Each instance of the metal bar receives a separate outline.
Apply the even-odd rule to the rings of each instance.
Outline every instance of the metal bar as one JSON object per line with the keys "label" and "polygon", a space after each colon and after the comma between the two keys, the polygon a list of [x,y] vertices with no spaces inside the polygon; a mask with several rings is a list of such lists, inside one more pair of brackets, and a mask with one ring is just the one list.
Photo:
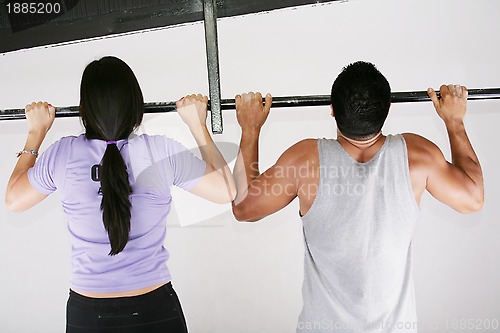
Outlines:
{"label": "metal bar", "polygon": [[209,86],[209,95],[211,102],[211,119],[212,133],[217,134],[221,134],[223,131],[223,127],[221,107],[221,98],[220,79],[219,64],[218,49],[217,26],[217,7],[216,0],[203,0],[204,14],[204,18],[205,38],[208,74]]}
{"label": "metal bar", "polygon": [[[300,96],[278,97],[273,97],[273,108],[305,107],[318,106],[325,106],[330,105],[330,95],[312,95],[310,96]],[[416,91],[412,92],[395,92],[391,94],[391,99],[392,103],[427,102],[431,100],[425,91]],[[489,100],[500,99],[500,88],[489,88],[485,89],[469,89],[468,100]],[[145,113],[155,113],[176,112],[175,102],[160,102],[158,103],[145,103]],[[0,120],[23,119],[25,118],[23,109],[11,109],[7,110],[0,110]],[[56,107],[56,117],[74,117],[79,115],[77,106],[69,107]],[[235,99],[224,99],[220,101],[220,110],[235,110]],[[212,101],[209,101],[209,110],[212,110]]]}

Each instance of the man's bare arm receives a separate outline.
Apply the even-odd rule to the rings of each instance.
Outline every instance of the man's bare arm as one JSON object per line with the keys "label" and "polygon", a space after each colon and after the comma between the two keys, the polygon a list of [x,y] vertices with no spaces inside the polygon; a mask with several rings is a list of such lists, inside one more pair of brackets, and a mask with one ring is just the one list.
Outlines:
{"label": "man's bare arm", "polygon": [[463,120],[466,112],[467,96],[467,88],[460,86],[444,85],[440,87],[441,99],[438,98],[434,90],[429,89],[429,93],[437,112],[444,122],[449,136],[452,156],[452,163],[447,162],[439,149],[430,147],[430,154],[434,160],[429,170],[426,189],[439,200],[460,212],[466,213],[477,211],[483,206],[484,198],[484,184],[481,166],[466,132]]}
{"label": "man's bare arm", "polygon": [[304,143],[298,143],[287,150],[270,169],[261,174],[258,167],[258,143],[261,128],[268,116],[271,104],[271,96],[267,94],[265,106],[262,102],[262,97],[259,93],[255,94],[251,93],[236,96],[237,117],[242,130],[240,149],[233,172],[238,192],[237,196],[233,204],[233,212],[236,218],[241,221],[256,221],[281,209],[287,205],[297,196],[299,179],[294,175],[293,170],[298,170],[303,159]]}
{"label": "man's bare arm", "polygon": [[260,174],[258,163],[259,159],[258,146],[261,129],[269,114],[272,102],[271,94],[267,94],[265,104],[262,103],[262,95],[259,93],[250,93],[235,96],[237,120],[242,130],[240,144],[240,148],[233,172],[236,184],[237,194],[233,205],[238,205],[247,195],[249,185]]}
{"label": "man's bare arm", "polygon": [[311,201],[307,196],[311,192],[316,193],[317,186],[307,186],[309,180],[303,177],[314,178],[319,173],[316,169],[317,165],[311,161],[311,157],[317,150],[317,139],[305,139],[295,144],[289,148],[282,154],[274,165],[263,173],[256,176],[251,182],[244,198],[239,204],[233,206],[233,212],[237,220],[253,222],[259,220],[280,210],[285,207],[298,196],[305,201]]}

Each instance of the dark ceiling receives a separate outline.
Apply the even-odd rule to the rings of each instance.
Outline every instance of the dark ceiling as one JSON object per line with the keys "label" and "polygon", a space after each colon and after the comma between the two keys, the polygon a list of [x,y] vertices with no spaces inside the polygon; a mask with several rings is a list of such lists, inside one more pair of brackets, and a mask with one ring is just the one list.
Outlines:
{"label": "dark ceiling", "polygon": [[[203,0],[52,0],[45,0],[44,3],[58,3],[60,7],[60,15],[46,13],[28,14],[15,14],[14,3],[31,2],[16,0],[0,0],[0,54],[21,49],[58,43],[75,41],[84,39],[153,28],[163,27],[203,20]],[[217,0],[217,17],[228,17],[273,10],[310,4],[325,3],[334,1],[316,0]],[[51,7],[41,7],[42,11],[49,11]],[[23,9],[17,7],[18,11]]]}

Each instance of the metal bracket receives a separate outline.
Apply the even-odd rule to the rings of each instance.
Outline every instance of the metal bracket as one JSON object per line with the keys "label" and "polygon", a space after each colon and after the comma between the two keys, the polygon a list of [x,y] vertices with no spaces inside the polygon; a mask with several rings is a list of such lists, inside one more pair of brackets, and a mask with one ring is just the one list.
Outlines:
{"label": "metal bracket", "polygon": [[206,50],[208,74],[211,117],[212,134],[222,134],[223,128],[221,105],[220,75],[219,68],[218,46],[217,29],[217,7],[216,0],[203,0],[205,36]]}

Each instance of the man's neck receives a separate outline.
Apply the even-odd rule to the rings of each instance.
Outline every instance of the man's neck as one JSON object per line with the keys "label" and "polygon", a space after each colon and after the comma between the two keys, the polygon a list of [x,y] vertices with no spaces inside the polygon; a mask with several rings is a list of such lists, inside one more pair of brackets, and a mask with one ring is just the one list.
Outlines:
{"label": "man's neck", "polygon": [[337,130],[337,140],[348,154],[354,159],[361,163],[369,161],[378,151],[382,146],[385,141],[385,136],[380,132],[375,134],[371,137],[364,140],[355,140],[347,137]]}

